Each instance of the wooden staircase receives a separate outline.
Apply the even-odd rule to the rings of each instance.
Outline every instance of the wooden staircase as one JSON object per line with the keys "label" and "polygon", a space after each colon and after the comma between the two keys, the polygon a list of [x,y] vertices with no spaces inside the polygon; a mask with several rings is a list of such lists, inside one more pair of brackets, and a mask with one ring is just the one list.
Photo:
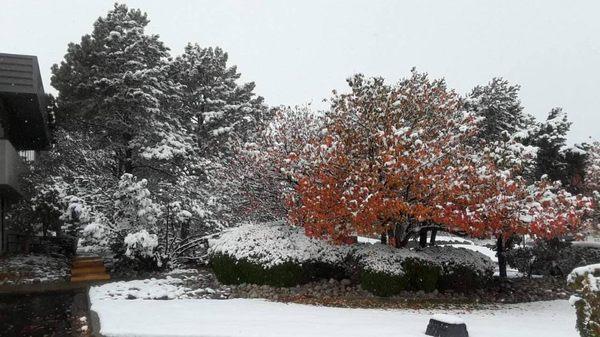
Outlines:
{"label": "wooden staircase", "polygon": [[72,263],[71,276],[71,282],[84,282],[103,281],[110,280],[110,275],[108,274],[102,258],[97,256],[76,256]]}

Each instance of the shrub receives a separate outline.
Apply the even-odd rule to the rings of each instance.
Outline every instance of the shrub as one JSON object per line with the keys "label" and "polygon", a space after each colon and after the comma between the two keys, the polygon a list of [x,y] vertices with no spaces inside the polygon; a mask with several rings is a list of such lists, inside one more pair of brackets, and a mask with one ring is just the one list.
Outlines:
{"label": "shrub", "polygon": [[408,288],[408,281],[405,275],[394,275],[381,272],[376,272],[367,270],[363,270],[360,275],[361,285],[362,288],[378,296],[383,296],[385,297],[395,295]]}
{"label": "shrub", "polygon": [[160,253],[157,235],[148,233],[145,229],[134,233],[127,233],[125,236],[125,231],[111,237],[111,249],[117,258],[116,261],[115,269],[129,270],[150,271],[157,270],[163,268],[168,261],[167,257]]}
{"label": "shrub", "polygon": [[398,249],[383,245],[377,244],[373,245],[357,245],[352,252],[355,260],[359,261],[362,269],[361,276],[361,284],[363,288],[379,296],[388,296],[400,293],[403,290],[418,290],[431,291],[435,289],[450,289],[462,291],[467,291],[484,286],[492,278],[494,267],[492,261],[482,254],[462,248],[446,247],[431,247],[418,251]]}
{"label": "shrub", "polygon": [[521,248],[510,250],[507,255],[507,263],[521,271],[529,275],[533,274],[544,275],[564,275],[568,272],[578,267],[596,263],[600,263],[600,248],[583,246],[577,246],[562,242],[549,242],[541,241],[536,243],[533,247]]}
{"label": "shrub", "polygon": [[354,246],[351,253],[352,257],[351,261],[357,261],[360,271],[361,286],[365,289],[379,296],[388,296],[397,294],[404,290],[420,290],[431,291],[436,288],[441,269],[430,257],[408,249],[397,249],[386,245],[376,244],[359,244]]}
{"label": "shrub", "polygon": [[289,287],[297,285],[304,282],[306,277],[305,272],[302,267],[298,264],[287,262],[266,268],[256,263],[250,262],[245,259],[236,259],[227,255],[215,254],[211,259],[211,266],[219,281],[225,284],[239,284],[244,283],[263,284],[281,287]]}
{"label": "shrub", "polygon": [[483,287],[491,280],[494,270],[494,265],[490,258],[480,253],[465,248],[455,247],[428,247],[423,250],[423,253],[428,255],[439,264],[442,269],[438,286],[442,290],[450,289],[465,292]]}
{"label": "shrub", "polygon": [[246,224],[223,233],[220,238],[209,241],[209,253],[213,270],[220,281],[227,284],[251,283],[278,286],[292,286],[314,280],[325,278],[342,278],[346,277],[359,280],[363,288],[379,296],[389,296],[397,294],[404,290],[417,290],[432,291],[439,288],[466,291],[483,285],[492,277],[493,265],[490,259],[482,254],[461,248],[447,247],[431,247],[421,251],[394,248],[390,246],[378,244],[355,244],[351,246],[334,246],[322,241],[306,237],[300,228],[291,227],[278,222],[267,224]]}
{"label": "shrub", "polygon": [[597,264],[576,268],[569,274],[567,281],[571,289],[578,293],[570,298],[570,302],[576,307],[577,320],[576,325],[579,332],[582,337],[600,337],[600,264]]}
{"label": "shrub", "polygon": [[210,263],[218,279],[225,284],[235,284],[244,283],[267,284],[275,286],[291,286],[322,278],[343,278],[345,275],[343,267],[347,256],[348,248],[344,246],[332,246],[320,240],[308,238],[302,233],[302,229],[283,225],[283,221],[263,224],[246,224],[223,233],[219,239],[209,240],[209,247]]}

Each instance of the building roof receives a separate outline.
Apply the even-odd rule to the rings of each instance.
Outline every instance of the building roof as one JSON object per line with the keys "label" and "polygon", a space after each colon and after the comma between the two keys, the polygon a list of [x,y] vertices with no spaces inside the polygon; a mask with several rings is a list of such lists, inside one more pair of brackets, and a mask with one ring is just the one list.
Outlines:
{"label": "building roof", "polygon": [[47,125],[46,100],[39,69],[38,61],[36,56],[8,54],[0,53],[0,99],[5,111],[1,117],[3,125],[13,146],[18,150],[41,150],[49,147],[49,137]]}

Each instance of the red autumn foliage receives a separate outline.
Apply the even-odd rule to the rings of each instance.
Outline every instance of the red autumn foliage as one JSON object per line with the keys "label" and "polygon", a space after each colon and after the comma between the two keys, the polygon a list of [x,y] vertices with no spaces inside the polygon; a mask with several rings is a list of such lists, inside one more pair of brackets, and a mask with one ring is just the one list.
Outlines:
{"label": "red autumn foliage", "polygon": [[[294,191],[288,199],[289,217],[292,223],[303,226],[307,234],[341,243],[354,235],[378,236],[391,231],[397,246],[402,246],[422,228],[430,226],[442,227],[446,230],[465,232],[473,236],[506,238],[515,233],[533,235],[546,238],[578,232],[584,224],[584,216],[590,205],[589,199],[571,195],[553,183],[542,181],[530,186],[519,175],[518,165],[511,165],[511,156],[505,156],[513,147],[511,143],[497,144],[482,153],[476,146],[477,120],[463,109],[458,95],[447,88],[444,80],[431,80],[424,74],[413,72],[411,77],[393,86],[386,85],[382,79],[366,79],[359,75],[350,80],[351,93],[334,95],[331,110],[324,118],[322,127],[295,132],[286,127],[278,147],[280,171],[289,174],[294,184]],[[497,157],[502,154],[503,167],[499,167]],[[289,140],[291,151],[282,150]],[[308,120],[305,125],[314,125]]]}

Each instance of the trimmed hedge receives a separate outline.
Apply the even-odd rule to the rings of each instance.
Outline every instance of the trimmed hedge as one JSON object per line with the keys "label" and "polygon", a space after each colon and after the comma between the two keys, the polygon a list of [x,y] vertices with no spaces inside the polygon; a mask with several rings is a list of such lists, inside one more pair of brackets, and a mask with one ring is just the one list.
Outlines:
{"label": "trimmed hedge", "polygon": [[305,271],[300,265],[288,262],[268,268],[264,268],[258,264],[250,262],[244,259],[238,260],[226,255],[220,254],[216,254],[212,256],[210,264],[219,281],[225,284],[239,284],[243,283],[262,284],[281,287],[290,287],[302,283],[306,278]]}
{"label": "trimmed hedge", "polygon": [[[417,291],[422,290],[428,292],[435,290],[451,290],[463,292],[467,292],[484,287],[492,279],[493,266],[490,260],[487,264],[486,257],[479,253],[460,248],[444,247],[431,247],[440,249],[436,253],[446,252],[449,256],[444,260],[436,260],[429,256],[427,249],[422,252],[423,258],[408,257],[397,267],[403,271],[401,274],[363,269],[361,273],[361,286],[376,295],[381,296],[389,296],[396,295],[405,290]],[[481,259],[483,268],[459,263],[471,260]],[[466,257],[452,258],[453,253],[464,253]]]}
{"label": "trimmed hedge", "polygon": [[424,291],[451,289],[464,292],[481,287],[492,278],[493,265],[490,259],[482,254],[461,248],[447,247],[431,247],[418,251],[407,249],[398,249],[379,244],[355,244],[351,246],[336,246],[307,238],[298,230],[285,225],[271,225],[247,225],[226,233],[220,238],[210,242],[210,264],[220,282],[227,284],[253,283],[282,287],[289,287],[316,280],[333,278],[337,279],[348,278],[358,281],[364,289],[378,296],[390,296],[398,294],[403,290]]}
{"label": "trimmed hedge", "polygon": [[270,267],[264,267],[256,263],[250,262],[245,259],[236,260],[235,258],[222,254],[216,254],[211,257],[210,265],[212,269],[219,281],[225,284],[236,284],[247,283],[269,285],[279,287],[290,287],[316,280],[333,278],[340,279],[345,276],[344,270],[340,267],[333,266],[322,263],[307,263],[302,265],[290,262],[287,262]]}
{"label": "trimmed hedge", "polygon": [[374,295],[386,297],[398,294],[402,291],[408,289],[408,279],[404,276],[392,275],[380,272],[376,272],[365,270],[363,270],[360,275],[361,287],[366,290],[374,294]]}
{"label": "trimmed hedge", "polygon": [[477,252],[465,248],[451,247],[428,247],[422,251],[429,255],[441,265],[442,270],[438,284],[438,290],[447,290],[449,289],[462,292],[468,292],[474,289],[478,289],[487,285],[493,277],[494,266],[491,260],[486,256]]}
{"label": "trimmed hedge", "polygon": [[575,246],[568,243],[558,242],[560,243],[539,241],[532,247],[512,249],[507,252],[507,263],[526,274],[563,276],[575,268],[591,264],[600,263],[600,248],[581,246]]}
{"label": "trimmed hedge", "polygon": [[363,268],[360,274],[360,279],[362,288],[378,296],[384,296],[384,297],[396,295],[405,290],[419,291],[420,290],[430,292],[437,289],[442,270],[439,266],[426,259],[410,257],[400,263],[399,267],[403,272],[400,274],[388,273],[381,271],[375,271]]}

